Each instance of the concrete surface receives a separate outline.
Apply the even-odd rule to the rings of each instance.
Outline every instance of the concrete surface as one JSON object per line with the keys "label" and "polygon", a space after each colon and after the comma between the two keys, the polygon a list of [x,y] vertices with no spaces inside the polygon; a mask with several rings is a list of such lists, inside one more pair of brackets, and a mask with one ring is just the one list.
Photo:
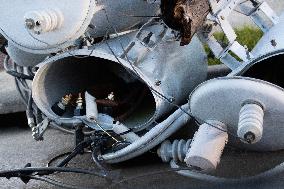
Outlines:
{"label": "concrete surface", "polygon": [[4,71],[3,66],[4,55],[1,52],[0,55],[0,114],[4,114],[17,112],[24,111],[25,109],[25,107],[16,89],[15,80],[14,82],[14,77],[13,77],[9,75]]}
{"label": "concrete surface", "polygon": [[16,89],[16,84],[15,86],[14,78],[3,71],[0,71],[0,114],[14,113],[15,112],[24,111],[25,109],[25,107]]}
{"label": "concrete surface", "polygon": [[[73,146],[73,136],[61,133],[60,131],[49,129],[46,134],[43,142],[35,142],[31,137],[29,128],[26,126],[24,114],[11,114],[13,115],[0,116],[1,125],[0,130],[0,154],[1,170],[6,169],[19,168],[23,167],[27,163],[32,163],[33,166],[45,166],[48,161],[53,157],[64,152],[70,151]],[[133,179],[122,185],[115,186],[112,188],[148,188],[152,189],[161,188],[173,189],[176,188],[217,189],[222,188],[231,189],[255,188],[259,189],[274,188],[283,188],[284,180],[284,173],[271,180],[257,182],[248,184],[222,185],[215,185],[183,177],[173,173],[164,172],[159,174],[150,175],[133,180]],[[284,151],[267,153],[245,152],[237,150],[229,146],[225,151],[218,169],[217,175],[229,177],[235,177],[252,175],[271,168],[284,160]],[[155,154],[149,153],[141,157],[119,164],[113,165],[111,168],[117,171],[121,170],[121,177],[132,177],[137,175],[150,173],[154,171],[161,171],[169,168],[167,164],[162,163]],[[70,184],[80,185],[81,187],[104,188],[111,187],[108,183],[102,179],[91,176],[71,174],[57,174],[51,178],[54,178]],[[51,188],[57,188],[41,182],[35,181],[31,181],[26,185],[16,178],[8,180],[3,177],[0,181],[0,188],[22,189]],[[92,162],[90,154],[87,153],[74,159],[69,165],[71,167],[96,168],[94,163]]]}

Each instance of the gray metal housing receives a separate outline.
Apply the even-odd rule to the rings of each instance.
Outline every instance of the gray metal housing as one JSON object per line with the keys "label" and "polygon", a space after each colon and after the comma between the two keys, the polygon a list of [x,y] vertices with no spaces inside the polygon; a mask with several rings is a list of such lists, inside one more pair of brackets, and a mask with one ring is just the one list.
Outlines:
{"label": "gray metal housing", "polygon": [[[137,108],[137,112],[132,115],[124,124],[137,130],[143,129],[162,116],[173,108],[160,94],[178,104],[185,102],[187,97],[194,87],[205,80],[207,75],[207,57],[201,42],[195,36],[189,45],[185,47],[180,47],[174,36],[172,31],[161,24],[157,24],[153,26],[144,28],[137,32],[133,32],[116,38],[105,41],[88,48],[60,54],[47,60],[41,64],[33,82],[33,96],[34,100],[37,105],[45,115],[53,120],[57,120],[60,118],[51,111],[51,106],[56,102],[64,95],[71,92],[75,92],[96,80],[95,75],[95,70],[102,72],[105,77],[108,71],[114,72],[120,77],[124,79],[126,84],[137,78],[148,87],[149,98],[141,104],[145,105]],[[99,70],[99,66],[105,65],[107,69]],[[76,56],[87,56],[87,58],[79,58]],[[74,122],[76,119],[70,119],[66,121]],[[152,36],[148,38],[151,32]]]}

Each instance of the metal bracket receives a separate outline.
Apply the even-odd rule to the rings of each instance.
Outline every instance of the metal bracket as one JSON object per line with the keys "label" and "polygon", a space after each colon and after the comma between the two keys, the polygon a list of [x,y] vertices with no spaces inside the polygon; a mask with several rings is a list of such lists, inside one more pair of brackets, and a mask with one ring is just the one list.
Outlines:
{"label": "metal bracket", "polygon": [[[228,44],[225,48],[217,41],[213,35],[214,29],[212,29],[207,33],[203,31],[199,32],[199,37],[203,42],[207,43],[209,47],[212,51],[216,58],[221,59],[219,60],[233,70],[240,66],[242,62],[246,62],[254,58],[254,56],[246,47],[241,45],[237,40],[237,36],[233,28],[229,22],[228,19],[230,15],[238,5],[244,13],[252,18],[255,23],[264,31],[268,31],[269,27],[264,24],[266,22],[260,16],[259,12],[263,12],[269,19],[273,24],[277,23],[279,19],[273,10],[269,6],[266,2],[260,2],[253,10],[247,11],[248,8],[240,2],[242,0],[209,0],[211,8],[211,12],[208,16],[207,19],[210,25],[214,27],[218,26],[221,28],[228,40]],[[241,61],[232,56],[233,52]]]}
{"label": "metal bracket", "polygon": [[143,26],[141,28],[137,33],[135,37],[129,44],[126,48],[124,52],[120,57],[129,61],[135,65],[139,63],[149,52],[154,51],[154,50],[160,41],[164,38],[166,33],[168,29],[165,25],[160,30],[150,31],[143,29],[147,26],[150,25],[155,21],[151,21]]}
{"label": "metal bracket", "polygon": [[[255,7],[252,8],[243,3],[240,4],[240,12],[250,17],[255,24],[264,32],[267,32],[271,27],[279,22],[279,18],[269,5],[264,1],[262,1]],[[266,17],[266,19],[263,17],[262,16],[262,15]],[[269,22],[270,20],[270,24]]]}

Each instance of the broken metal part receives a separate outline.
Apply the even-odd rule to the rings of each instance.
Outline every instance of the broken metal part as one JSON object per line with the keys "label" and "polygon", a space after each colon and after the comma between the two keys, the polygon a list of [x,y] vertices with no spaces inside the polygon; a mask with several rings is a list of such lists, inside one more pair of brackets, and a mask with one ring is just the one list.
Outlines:
{"label": "broken metal part", "polygon": [[190,43],[193,36],[201,27],[204,23],[207,15],[209,14],[210,8],[208,0],[162,0],[161,3],[161,8],[162,18],[167,25],[168,26],[173,29],[179,31],[181,36],[181,39],[180,46],[187,45]]}
{"label": "broken metal part", "polygon": [[[116,97],[114,102],[122,105],[129,95],[131,99],[127,100],[128,104],[125,109],[112,107],[113,113],[117,112],[113,117],[115,118],[128,112],[132,106],[136,104],[146,87],[146,94],[140,104],[130,113],[127,116],[120,118],[126,126],[136,131],[145,129],[157,119],[161,117],[173,109],[173,106],[161,98],[160,94],[169,99],[175,99],[174,103],[181,103],[195,86],[206,79],[207,71],[207,65],[206,56],[202,44],[195,36],[187,47],[180,47],[178,42],[174,40],[167,40],[173,37],[172,31],[159,22],[155,23],[148,27],[144,27],[139,31],[132,32],[97,44],[90,49],[82,49],[59,54],[45,61],[40,67],[36,74],[33,84],[33,97],[36,104],[46,116],[58,123],[67,119],[62,119],[51,111],[50,107],[66,94],[70,93],[75,94],[86,90],[97,99],[98,111],[102,113],[103,102],[101,105],[100,100],[105,98],[113,91]],[[142,40],[135,36],[143,33],[152,33],[149,44],[145,44]],[[69,122],[81,122],[78,119],[70,117]],[[161,81],[159,86],[155,85],[157,80]],[[73,56],[86,56],[80,59]],[[133,92],[133,96],[129,94]]]}
{"label": "broken metal part", "polygon": [[[211,50],[218,59],[232,70],[237,72],[241,70],[244,66],[244,64],[251,62],[255,58],[259,56],[259,52],[263,52],[267,53],[269,48],[263,48],[263,45],[269,44],[273,48],[271,45],[271,38],[268,33],[268,38],[269,42],[265,44],[260,44],[258,50],[253,50],[250,53],[246,46],[242,46],[237,40],[237,36],[232,26],[229,21],[231,14],[236,8],[240,8],[243,13],[248,16],[265,32],[270,31],[271,27],[278,25],[279,19],[278,17],[268,4],[264,1],[259,2],[256,6],[251,9],[247,10],[245,2],[240,4],[241,0],[222,0],[218,1],[214,0],[209,0],[211,8],[210,14],[207,16],[207,20],[202,30],[198,33],[201,40],[208,45]],[[225,36],[228,40],[228,45],[224,47],[216,40],[214,36],[214,32],[221,28]],[[260,16],[264,13],[265,17]],[[232,56],[233,52],[236,56]]]}

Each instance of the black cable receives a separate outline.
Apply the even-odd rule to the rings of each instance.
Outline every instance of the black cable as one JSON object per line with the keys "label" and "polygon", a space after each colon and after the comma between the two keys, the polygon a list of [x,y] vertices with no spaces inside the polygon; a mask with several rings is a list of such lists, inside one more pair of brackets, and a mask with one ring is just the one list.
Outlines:
{"label": "black cable", "polygon": [[32,93],[30,92],[28,100],[27,111],[26,109],[28,118],[33,118],[34,117],[32,105],[33,102]]}
{"label": "black cable", "polygon": [[18,78],[22,79],[33,80],[33,76],[30,76],[25,74],[19,73],[15,71],[10,70],[5,72],[12,76]]}
{"label": "black cable", "polygon": [[0,171],[0,177],[10,178],[15,177],[19,177],[33,175],[41,176],[56,173],[54,172],[71,173],[86,174],[100,177],[105,178],[108,176],[105,173],[92,170],[76,168],[58,167],[28,167],[24,168],[16,169]]}
{"label": "black cable", "polygon": [[62,167],[67,165],[73,158],[79,154],[82,150],[83,149],[88,146],[90,146],[93,141],[91,137],[89,137],[77,145],[73,151],[64,159],[55,166],[58,167]]}
{"label": "black cable", "polygon": [[58,159],[63,157],[66,156],[70,155],[72,152],[65,152],[67,153],[63,153],[56,156],[49,160],[47,164],[46,163],[46,167],[50,167],[51,164]]}
{"label": "black cable", "polygon": [[137,175],[122,179],[120,181],[116,182],[115,182],[107,188],[113,188],[118,185],[122,183],[124,183],[128,181],[132,181],[137,179],[150,176],[154,176],[154,175],[167,173],[171,172],[175,172],[184,170],[197,171],[192,168],[187,167],[184,167],[180,168],[174,168],[164,169],[157,171],[150,171],[152,172]]}
{"label": "black cable", "polygon": [[16,88],[22,100],[27,107],[28,104],[27,99],[25,98],[20,88],[17,78],[13,78],[15,79],[15,82]]}

